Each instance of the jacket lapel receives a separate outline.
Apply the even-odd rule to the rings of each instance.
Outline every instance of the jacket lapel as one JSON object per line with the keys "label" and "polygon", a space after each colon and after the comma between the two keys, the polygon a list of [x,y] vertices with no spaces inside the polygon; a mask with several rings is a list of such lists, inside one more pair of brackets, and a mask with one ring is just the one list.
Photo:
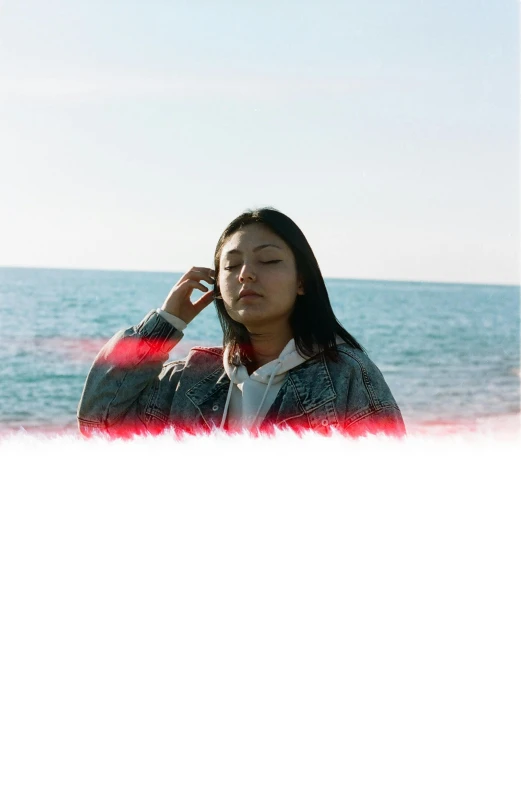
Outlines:
{"label": "jacket lapel", "polygon": [[337,396],[331,377],[328,370],[324,354],[320,354],[289,371],[284,383],[265,418],[265,422],[278,426],[290,420],[307,415],[307,420],[313,425],[313,412],[321,407],[326,407],[331,413],[335,412],[334,402]]}
{"label": "jacket lapel", "polygon": [[199,411],[205,423],[210,429],[219,428],[221,423],[230,381],[221,364],[215,371],[205,377],[185,393],[188,398]]}
{"label": "jacket lapel", "polygon": [[[315,426],[315,419],[319,419],[327,412],[329,424],[334,425],[337,419],[334,403],[337,396],[323,353],[288,371],[286,379],[264,419],[262,425],[266,424],[278,426],[295,419],[304,417],[307,425]],[[186,392],[187,397],[199,411],[204,422],[209,429],[219,428],[222,419],[230,381],[221,363],[218,368],[206,376]],[[314,412],[319,409],[322,414],[314,416]]]}

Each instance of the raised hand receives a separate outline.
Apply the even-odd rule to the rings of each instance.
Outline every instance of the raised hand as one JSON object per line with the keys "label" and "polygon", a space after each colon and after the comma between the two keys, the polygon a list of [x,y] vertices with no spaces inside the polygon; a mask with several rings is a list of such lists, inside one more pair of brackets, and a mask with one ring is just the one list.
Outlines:
{"label": "raised hand", "polygon": [[[200,282],[205,280],[213,287],[216,272],[211,268],[201,267],[193,267],[181,277],[172,289],[162,305],[162,310],[179,318],[188,324],[206,307],[214,300],[214,292]],[[190,298],[195,288],[205,293],[193,303]]]}

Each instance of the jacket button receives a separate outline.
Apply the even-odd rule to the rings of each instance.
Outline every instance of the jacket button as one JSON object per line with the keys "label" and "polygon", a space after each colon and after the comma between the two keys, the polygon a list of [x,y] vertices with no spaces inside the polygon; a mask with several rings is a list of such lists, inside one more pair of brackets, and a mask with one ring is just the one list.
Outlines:
{"label": "jacket button", "polygon": [[219,408],[218,404],[215,404],[214,406],[213,404],[212,411],[216,412]]}
{"label": "jacket button", "polygon": [[321,421],[323,426],[327,426],[328,425],[328,421],[329,420],[325,419]]}

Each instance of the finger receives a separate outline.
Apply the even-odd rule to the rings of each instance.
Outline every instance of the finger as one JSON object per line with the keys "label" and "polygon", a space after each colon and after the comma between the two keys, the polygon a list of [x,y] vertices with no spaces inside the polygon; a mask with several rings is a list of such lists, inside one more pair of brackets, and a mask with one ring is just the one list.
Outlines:
{"label": "finger", "polygon": [[215,271],[213,267],[191,267],[190,270],[197,270],[198,272],[209,273],[215,274]]}
{"label": "finger", "polygon": [[210,275],[211,277],[215,277],[215,272],[214,268],[211,268],[194,266],[185,272],[184,276],[189,276],[191,277],[199,275]]}
{"label": "finger", "polygon": [[208,283],[213,286],[214,284],[214,280],[212,277],[205,273],[190,270],[182,276],[176,284],[176,288],[185,283],[194,281],[198,282],[204,280]]}
{"label": "finger", "polygon": [[215,279],[215,275],[212,275],[210,270],[206,269],[196,270],[198,269],[194,269],[189,271],[186,275],[186,279],[191,280],[201,280],[203,279],[212,284],[213,284]]}
{"label": "finger", "polygon": [[191,270],[201,272],[208,273],[211,275],[215,275],[215,269],[213,268],[202,267],[198,266],[195,266],[191,268]]}
{"label": "finger", "polygon": [[191,293],[195,288],[205,293],[209,291],[207,286],[194,280],[186,280],[183,284],[181,288],[187,291],[187,293]]}
{"label": "finger", "polygon": [[192,304],[197,314],[198,314],[213,301],[215,295],[213,291],[209,291],[193,303]]}

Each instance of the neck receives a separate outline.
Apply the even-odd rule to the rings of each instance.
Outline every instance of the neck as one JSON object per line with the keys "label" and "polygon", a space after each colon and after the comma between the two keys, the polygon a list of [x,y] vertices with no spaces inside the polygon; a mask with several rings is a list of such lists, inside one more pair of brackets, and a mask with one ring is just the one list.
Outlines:
{"label": "neck", "polygon": [[259,367],[279,357],[280,354],[289,341],[294,337],[289,325],[286,325],[284,329],[253,331],[249,332],[254,359],[247,371],[251,372]]}

